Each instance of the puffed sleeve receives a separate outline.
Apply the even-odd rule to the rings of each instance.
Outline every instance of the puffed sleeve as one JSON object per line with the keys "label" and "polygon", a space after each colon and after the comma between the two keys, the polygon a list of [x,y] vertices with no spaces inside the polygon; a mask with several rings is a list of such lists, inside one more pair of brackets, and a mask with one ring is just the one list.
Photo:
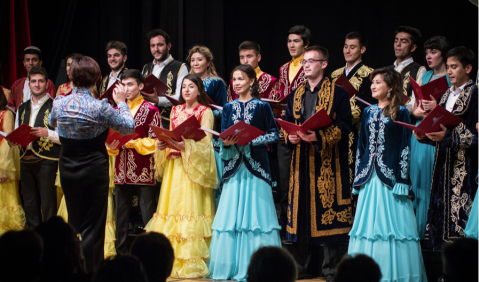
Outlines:
{"label": "puffed sleeve", "polygon": [[[191,139],[185,139],[185,149],[181,153],[183,167],[190,181],[191,181],[205,188],[216,189],[218,183],[216,163],[212,141],[212,134],[205,132],[207,136],[197,142]],[[211,109],[207,109],[202,115],[200,125],[205,128],[213,129],[214,119]]]}

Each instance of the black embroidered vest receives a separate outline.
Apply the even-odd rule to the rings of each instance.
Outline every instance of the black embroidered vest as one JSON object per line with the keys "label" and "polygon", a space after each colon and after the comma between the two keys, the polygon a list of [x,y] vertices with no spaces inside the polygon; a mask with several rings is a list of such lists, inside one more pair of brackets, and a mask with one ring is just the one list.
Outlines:
{"label": "black embroidered vest", "polygon": [[[176,86],[179,72],[181,68],[184,64],[179,61],[173,59],[164,67],[160,74],[158,78],[169,87],[165,94],[171,95],[175,94],[176,90]],[[142,73],[145,77],[152,73],[153,73],[153,68],[154,66],[152,61],[144,66]]]}
{"label": "black embroidered vest", "polygon": [[[100,88],[100,95],[102,95],[107,89],[108,91],[107,87],[109,83],[110,73],[108,75],[103,78]],[[120,71],[119,75],[118,73],[118,78],[121,79],[121,75],[129,68],[123,67]]]}
{"label": "black embroidered vest", "polygon": [[[31,104],[31,100],[29,100],[20,105],[18,109],[18,115],[20,119],[19,123],[21,124],[25,123],[25,124],[29,125],[31,117],[35,119],[34,127],[39,127],[46,128],[50,130],[55,130],[48,123],[48,116],[50,115],[53,104],[53,100],[51,98],[47,98],[40,107],[40,108],[36,116],[32,116]],[[58,161],[61,146],[53,142],[46,137],[40,137],[31,142],[31,149],[34,154],[39,157],[43,159],[53,160]],[[23,146],[20,150],[21,159],[26,154],[27,148]]]}
{"label": "black embroidered vest", "polygon": [[[419,64],[415,62],[412,62],[412,63],[403,68],[400,72],[400,73],[403,78],[403,94],[409,97],[412,95],[412,87],[410,81],[410,76],[417,81],[419,79],[417,76],[421,68],[425,68]],[[393,70],[395,67],[393,64],[391,67]]]}

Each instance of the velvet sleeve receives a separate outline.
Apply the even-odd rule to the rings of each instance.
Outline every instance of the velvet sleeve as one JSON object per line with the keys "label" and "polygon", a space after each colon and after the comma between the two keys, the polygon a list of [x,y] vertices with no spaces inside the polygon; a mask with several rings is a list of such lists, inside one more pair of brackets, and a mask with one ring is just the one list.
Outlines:
{"label": "velvet sleeve", "polygon": [[[335,87],[334,102],[336,105],[333,104],[333,111],[332,125],[325,128],[321,128],[315,131],[316,133],[317,141],[312,142],[314,146],[316,151],[319,152],[325,148],[333,146],[341,140],[345,138],[349,140],[349,135],[351,131],[352,125],[352,117],[350,104],[349,99],[349,95],[346,91],[339,87],[333,86]],[[337,116],[334,119],[334,113]]]}
{"label": "velvet sleeve", "polygon": [[[134,149],[141,155],[149,155],[154,153],[156,149],[157,140],[156,136],[151,128],[148,125],[148,137],[143,138],[139,138],[135,140],[129,141],[126,145],[127,148]],[[162,124],[158,121],[160,120],[159,113],[158,111],[154,111],[156,112],[151,116],[150,120],[151,121],[146,124],[157,126]]]}
{"label": "velvet sleeve", "polygon": [[[411,147],[411,137],[412,131],[404,127],[400,126],[400,130],[397,138],[401,138],[399,150],[399,166],[400,172],[395,174],[396,176],[396,182],[393,188],[393,193],[397,195],[401,195],[408,196],[410,187],[409,174]],[[404,109],[400,111],[396,120],[406,123],[411,123],[410,116],[408,110]]]}
{"label": "velvet sleeve", "polygon": [[[362,113],[360,127],[358,138],[357,149],[356,153],[355,166],[355,176],[358,175],[358,170],[361,160],[361,159],[364,154],[366,150],[366,146],[368,146],[367,133],[368,127],[367,129],[368,124],[369,114],[365,109]],[[354,192],[358,191],[356,190],[352,192],[354,193],[352,194],[358,194]],[[353,185],[353,187],[357,187],[355,186]]]}
{"label": "velvet sleeve", "polygon": [[252,146],[256,146],[267,145],[277,142],[279,138],[279,136],[276,122],[273,115],[270,105],[268,103],[264,103],[262,107],[263,111],[262,115],[264,119],[263,121],[266,126],[267,130],[266,130],[265,134],[262,135],[256,138],[250,142],[251,147]]}
{"label": "velvet sleeve", "polygon": [[216,105],[223,107],[227,102],[227,89],[225,84],[222,79],[217,79],[215,82],[215,91],[216,95],[215,100],[214,99]]}
{"label": "velvet sleeve", "polygon": [[[215,189],[218,183],[214,150],[212,142],[212,134],[205,132],[207,136],[197,142],[191,139],[185,139],[185,149],[181,151],[181,156],[183,164],[183,167],[190,181],[191,181],[205,188]],[[214,120],[212,111],[208,108],[203,114],[200,123],[203,128],[213,129]]]}

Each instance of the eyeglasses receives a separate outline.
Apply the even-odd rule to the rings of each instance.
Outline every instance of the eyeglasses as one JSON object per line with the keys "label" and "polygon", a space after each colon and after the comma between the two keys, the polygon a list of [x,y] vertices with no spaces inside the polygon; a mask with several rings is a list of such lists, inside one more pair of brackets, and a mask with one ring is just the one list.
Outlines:
{"label": "eyeglasses", "polygon": [[325,61],[327,60],[322,60],[308,59],[310,60],[305,60],[301,61],[301,66],[303,66],[307,64],[311,64],[310,65],[314,64],[314,62],[319,61]]}

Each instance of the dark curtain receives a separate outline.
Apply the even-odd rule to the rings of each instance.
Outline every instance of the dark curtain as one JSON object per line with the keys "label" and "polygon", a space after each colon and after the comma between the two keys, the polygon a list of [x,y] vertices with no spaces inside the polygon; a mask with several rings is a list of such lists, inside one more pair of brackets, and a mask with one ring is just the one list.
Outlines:
{"label": "dark curtain", "polygon": [[[424,35],[414,56],[415,60],[425,65],[422,45],[425,40],[436,35],[442,35],[448,38],[453,46],[465,46],[478,53],[478,8],[467,0],[436,2],[420,0],[386,1],[319,1],[315,0],[293,1],[286,5],[276,1],[169,0],[67,0],[28,0],[32,44],[42,49],[44,56],[43,63],[53,81],[59,85],[67,80],[62,59],[71,52],[78,52],[92,57],[99,62],[103,75],[108,74],[109,69],[104,48],[109,40],[120,40],[128,45],[127,67],[139,69],[152,59],[145,33],[156,28],[161,28],[168,32],[172,41],[171,53],[175,59],[184,61],[190,48],[197,43],[208,46],[214,54],[214,63],[220,75],[228,81],[230,71],[238,64],[238,45],[245,40],[253,40],[261,45],[262,60],[259,64],[263,70],[277,77],[279,67],[290,59],[286,44],[287,30],[294,25],[301,24],[308,26],[312,33],[312,44],[322,45],[330,50],[330,63],[326,71],[330,72],[345,65],[342,50],[345,34],[355,30],[365,33],[369,39],[369,44],[363,58],[366,64],[374,68],[390,65],[395,61],[393,46],[396,26],[407,25],[417,27]],[[6,1],[0,1],[2,20],[1,35],[2,39],[8,38],[8,13],[4,8]],[[2,48],[2,62],[13,54]],[[16,60],[21,60],[21,54],[15,54]]]}

